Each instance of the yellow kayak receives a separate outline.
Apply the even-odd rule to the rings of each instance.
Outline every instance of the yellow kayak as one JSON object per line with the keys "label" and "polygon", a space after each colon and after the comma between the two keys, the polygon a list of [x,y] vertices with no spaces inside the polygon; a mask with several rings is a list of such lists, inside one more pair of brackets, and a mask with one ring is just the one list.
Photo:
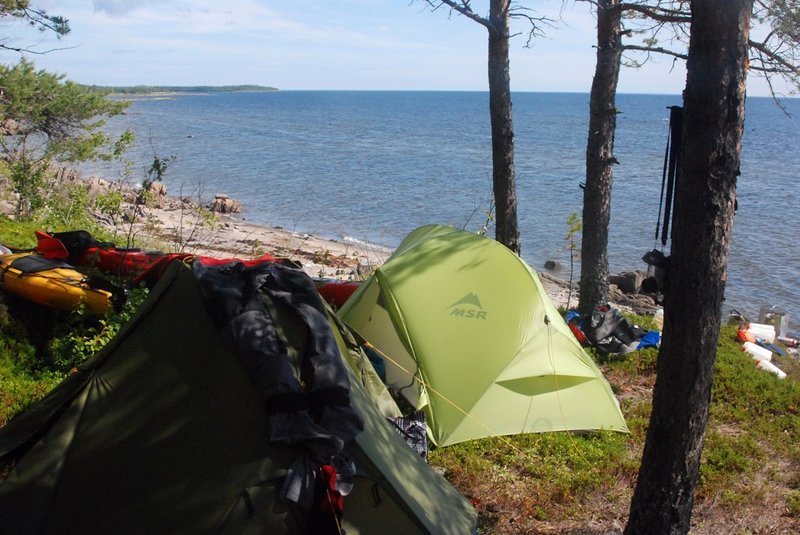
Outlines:
{"label": "yellow kayak", "polygon": [[66,310],[74,310],[84,304],[91,313],[104,314],[110,311],[113,305],[112,292],[94,287],[88,283],[86,277],[66,263],[46,258],[34,253],[27,252],[23,253],[0,255],[0,289],[41,305]]}

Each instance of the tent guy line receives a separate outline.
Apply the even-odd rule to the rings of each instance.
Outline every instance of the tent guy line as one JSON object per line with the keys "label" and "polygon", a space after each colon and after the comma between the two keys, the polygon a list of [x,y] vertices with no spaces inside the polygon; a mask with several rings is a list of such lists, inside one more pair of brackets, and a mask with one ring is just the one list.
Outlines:
{"label": "tent guy line", "polygon": [[[367,340],[368,347],[377,353],[383,358],[396,366],[402,371],[412,376],[414,381],[425,387],[427,391],[431,392],[452,406],[466,417],[474,422],[486,430],[490,436],[496,437],[507,446],[517,453],[531,460],[534,460],[531,455],[518,447],[509,439],[475,416],[471,414],[423,379],[418,377],[417,373],[412,373],[399,362],[391,357]],[[549,344],[550,353],[549,357],[554,371],[556,368],[553,359],[552,348],[552,344]],[[559,408],[562,409],[562,421],[566,421],[566,416],[563,412],[560,396],[557,390],[555,395],[559,397]],[[555,374],[554,379],[557,389],[559,388],[558,376]],[[534,404],[534,400],[531,399],[529,407],[529,413]],[[547,321],[548,329],[551,322]]]}

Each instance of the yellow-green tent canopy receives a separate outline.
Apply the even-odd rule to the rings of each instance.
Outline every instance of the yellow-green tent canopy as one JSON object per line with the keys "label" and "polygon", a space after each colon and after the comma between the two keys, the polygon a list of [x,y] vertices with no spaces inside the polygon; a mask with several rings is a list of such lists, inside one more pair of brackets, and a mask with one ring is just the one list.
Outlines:
{"label": "yellow-green tent canopy", "polygon": [[608,429],[627,433],[627,427],[613,393],[597,366],[582,348],[546,294],[535,272],[520,258],[498,242],[475,234],[442,225],[427,225],[410,233],[390,258],[345,304],[338,315],[384,355],[388,386],[403,395],[414,407],[425,410],[431,439],[440,446],[488,436],[547,431]]}

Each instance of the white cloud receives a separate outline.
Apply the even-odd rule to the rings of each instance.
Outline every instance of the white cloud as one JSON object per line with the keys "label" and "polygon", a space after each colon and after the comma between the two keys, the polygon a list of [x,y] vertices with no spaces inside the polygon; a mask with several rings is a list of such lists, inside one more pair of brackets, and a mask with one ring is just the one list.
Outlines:
{"label": "white cloud", "polygon": [[[33,57],[38,67],[65,73],[75,81],[108,85],[138,84],[169,85],[256,83],[287,89],[486,89],[486,29],[473,21],[440,10],[432,13],[421,1],[375,0],[160,0],[37,0],[37,5],[71,20],[72,33],[57,42],[52,36],[35,34],[25,27],[9,28],[8,36],[29,43],[43,38],[42,48],[68,48],[60,51]],[[526,26],[517,23],[512,31],[523,33],[512,41],[511,76],[514,91],[589,91],[594,67],[595,20],[585,3],[570,3],[563,10],[560,2],[537,3],[537,10],[549,9],[548,17],[562,19],[557,28],[547,28],[545,37],[536,39],[532,48],[524,48]],[[671,62],[658,60],[639,71],[622,70],[620,92],[680,92],[685,79],[681,65],[670,73]],[[0,61],[16,61],[17,56],[0,52]],[[484,12],[487,1],[476,2],[477,12]]]}
{"label": "white cloud", "polygon": [[157,4],[158,0],[94,0],[93,5],[94,9],[99,12],[104,12],[108,14],[117,16],[122,15],[148,4]]}

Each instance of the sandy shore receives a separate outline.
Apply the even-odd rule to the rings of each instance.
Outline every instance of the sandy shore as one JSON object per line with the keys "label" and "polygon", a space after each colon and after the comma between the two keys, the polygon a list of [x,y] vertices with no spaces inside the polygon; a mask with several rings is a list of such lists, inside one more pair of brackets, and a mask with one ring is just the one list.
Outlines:
{"label": "sandy shore", "polygon": [[[255,258],[267,253],[280,258],[287,258],[299,263],[310,276],[351,280],[363,280],[391,254],[391,249],[363,242],[349,243],[296,232],[278,227],[271,227],[255,224],[238,215],[214,213],[210,218],[207,210],[198,210],[195,201],[162,195],[149,207],[136,207],[128,202],[122,207],[124,216],[114,221],[98,216],[98,221],[114,234],[117,246],[153,248],[169,252],[184,252],[221,258]],[[540,273],[540,278],[549,296],[557,306],[566,306],[570,292],[566,282],[545,273]],[[109,183],[100,179],[88,179],[90,189],[105,188]],[[573,288],[570,305],[577,305],[577,285]]]}
{"label": "sandy shore", "polygon": [[[174,244],[182,251],[219,258],[235,257],[250,258],[267,253],[299,262],[310,276],[355,280],[361,280],[384,262],[392,252],[387,248],[366,243],[347,243],[318,237],[311,234],[300,234],[278,227],[269,227],[255,224],[237,216],[218,214],[218,222],[210,226],[201,224],[195,216],[180,207],[148,209],[148,215],[160,222],[162,239]],[[570,292],[567,283],[546,273],[540,273],[539,277],[546,291],[556,306],[566,306]],[[574,284],[571,300],[572,307],[577,306],[577,288]]]}
{"label": "sandy shore", "polygon": [[360,280],[385,261],[392,252],[387,248],[366,243],[349,243],[321,238],[312,234],[301,234],[278,227],[269,227],[255,224],[237,216],[216,213],[217,221],[209,225],[191,214],[179,209],[149,209],[149,215],[161,221],[161,237],[176,245],[183,251],[220,258],[235,257],[251,258],[267,253],[299,262],[308,274],[315,277],[328,277],[349,280]]}

